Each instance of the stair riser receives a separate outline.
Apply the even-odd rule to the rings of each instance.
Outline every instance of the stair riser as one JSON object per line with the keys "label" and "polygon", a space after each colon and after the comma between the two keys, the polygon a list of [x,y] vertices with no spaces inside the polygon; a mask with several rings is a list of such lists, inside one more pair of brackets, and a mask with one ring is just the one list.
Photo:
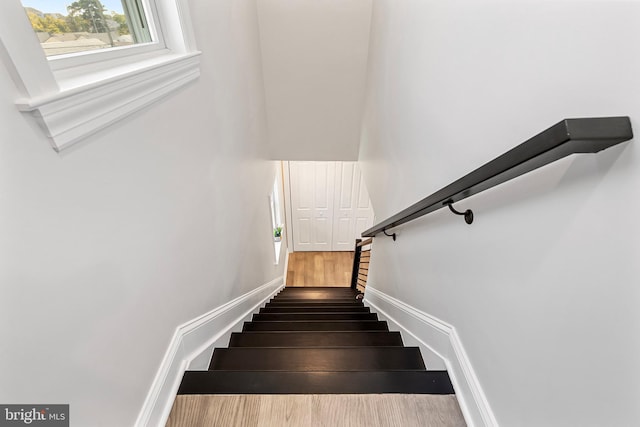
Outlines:
{"label": "stair riser", "polygon": [[333,312],[346,313],[344,312],[353,313],[370,313],[370,307],[342,307],[338,306],[314,307],[293,306],[291,307],[267,307],[260,309],[260,313],[328,313]]}
{"label": "stair riser", "polygon": [[279,292],[277,295],[298,295],[315,294],[319,294],[319,293],[327,295],[337,295],[342,296],[353,295],[357,294],[353,290],[350,289],[346,290],[341,290],[337,291],[333,290],[319,290],[303,291],[299,291],[287,290]]}
{"label": "stair riser", "polygon": [[292,288],[290,289],[286,289],[279,292],[278,294],[302,294],[315,293],[338,294],[353,294],[356,292],[350,288],[305,288],[307,289],[301,288],[296,289]]}
{"label": "stair riser", "polygon": [[253,321],[244,323],[242,333],[232,333],[228,348],[215,348],[208,371],[186,372],[178,394],[356,394],[361,393],[452,394],[453,388],[446,372],[427,372],[418,347],[404,348],[400,332],[389,332],[387,323],[376,318],[350,288],[285,288],[253,316]]}
{"label": "stair riser", "polygon": [[305,286],[292,287],[286,287],[281,290],[281,292],[309,292],[328,291],[332,291],[336,292],[341,291],[350,291],[353,289],[349,286],[341,286],[327,287]]}
{"label": "stair riser", "polygon": [[266,313],[262,314],[254,314],[252,320],[255,321],[318,321],[325,320],[329,321],[344,320],[352,320],[356,321],[365,320],[378,320],[377,314],[373,313]]}
{"label": "stair riser", "polygon": [[321,297],[315,298],[312,296],[304,296],[296,297],[292,296],[282,297],[278,296],[271,301],[276,302],[324,302],[328,300],[345,303],[352,302],[358,302],[354,297],[345,297],[343,298],[335,296],[330,298],[323,298]]}
{"label": "stair riser", "polygon": [[293,293],[281,293],[274,297],[278,299],[293,298],[320,299],[355,299],[356,293],[338,292],[295,292]]}
{"label": "stair riser", "polygon": [[353,295],[357,294],[351,288],[343,290],[311,290],[307,291],[289,290],[285,290],[278,293],[277,295],[301,295],[314,294],[335,295],[344,296],[349,295]]}
{"label": "stair riser", "polygon": [[261,321],[257,322],[244,322],[243,331],[358,331],[377,330],[388,331],[388,326],[386,321],[360,321],[314,322],[294,322]]}
{"label": "stair riser", "polygon": [[230,340],[229,347],[350,347],[373,346],[402,346],[403,344],[400,334],[396,332],[373,331],[373,332],[261,332],[255,332],[233,333]]}
{"label": "stair riser", "polygon": [[378,372],[273,372],[187,371],[177,394],[371,394],[395,393],[414,394],[455,394],[447,371],[430,371],[414,372],[408,371]]}
{"label": "stair riser", "polygon": [[296,371],[300,372],[323,371],[369,371],[392,370],[426,370],[418,348],[390,347],[362,347],[360,348],[225,348],[215,349],[209,369],[214,370],[223,370],[246,371],[256,370],[265,371]]}
{"label": "stair riser", "polygon": [[297,306],[312,307],[316,306],[320,307],[327,306],[334,306],[357,307],[362,307],[365,305],[361,302],[353,301],[346,302],[341,300],[328,300],[320,302],[318,301],[298,301],[294,300],[290,301],[280,301],[272,300],[264,306],[269,307],[284,307]]}
{"label": "stair riser", "polygon": [[287,286],[280,292],[291,291],[321,291],[326,290],[331,291],[348,290],[353,289],[348,286]]}

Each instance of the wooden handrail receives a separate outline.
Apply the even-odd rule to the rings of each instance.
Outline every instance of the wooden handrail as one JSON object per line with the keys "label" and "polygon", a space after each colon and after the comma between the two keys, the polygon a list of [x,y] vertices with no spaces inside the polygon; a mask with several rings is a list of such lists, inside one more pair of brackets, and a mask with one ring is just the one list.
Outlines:
{"label": "wooden handrail", "polygon": [[371,244],[373,242],[373,238],[370,238],[363,241],[355,243],[357,247],[362,247]]}
{"label": "wooden handrail", "polygon": [[371,237],[390,229],[447,206],[454,212],[464,215],[467,223],[473,222],[473,213],[469,210],[461,214],[452,208],[452,204],[572,154],[581,153],[595,153],[630,139],[634,136],[629,117],[607,117],[605,118],[589,118],[567,119],[560,122],[461,178],[396,214],[370,228],[362,233],[362,237]]}

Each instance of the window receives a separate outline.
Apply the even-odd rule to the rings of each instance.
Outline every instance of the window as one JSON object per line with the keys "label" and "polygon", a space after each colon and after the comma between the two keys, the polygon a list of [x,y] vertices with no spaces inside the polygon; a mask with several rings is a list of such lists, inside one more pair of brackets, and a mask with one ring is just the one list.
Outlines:
{"label": "window", "polygon": [[21,0],[30,22],[47,57],[108,49],[152,42],[152,37],[144,6],[140,0]]}
{"label": "window", "polygon": [[282,225],[280,210],[280,197],[278,187],[278,181],[277,176],[274,182],[272,192],[270,199],[271,201],[272,223],[273,227],[275,228]]}
{"label": "window", "polygon": [[282,241],[284,230],[284,225],[282,221],[280,208],[281,204],[281,200],[279,188],[279,181],[278,176],[275,177],[271,193],[269,196],[270,209],[271,213],[271,218],[272,232],[274,240],[274,245],[275,263],[278,264],[279,260]]}
{"label": "window", "polygon": [[199,52],[196,48],[187,4],[189,0],[22,0],[0,0],[0,57],[4,59],[15,82],[23,95],[16,103],[19,109],[34,116],[49,138],[53,148],[59,151],[116,122],[129,116],[134,112],[161,100],[171,93],[199,77]]}

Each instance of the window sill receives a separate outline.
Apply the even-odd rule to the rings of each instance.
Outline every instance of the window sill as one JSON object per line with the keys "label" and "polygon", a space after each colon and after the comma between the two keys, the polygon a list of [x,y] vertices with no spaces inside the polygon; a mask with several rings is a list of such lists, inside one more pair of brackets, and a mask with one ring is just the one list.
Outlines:
{"label": "window sill", "polygon": [[50,95],[19,99],[16,103],[21,111],[32,112],[46,132],[54,149],[59,152],[86,137],[129,116],[134,112],[157,102],[170,93],[197,79],[200,74],[200,52],[191,52],[184,54],[164,53],[160,55],[153,55],[143,60],[79,76],[59,77],[58,81],[59,91]]}

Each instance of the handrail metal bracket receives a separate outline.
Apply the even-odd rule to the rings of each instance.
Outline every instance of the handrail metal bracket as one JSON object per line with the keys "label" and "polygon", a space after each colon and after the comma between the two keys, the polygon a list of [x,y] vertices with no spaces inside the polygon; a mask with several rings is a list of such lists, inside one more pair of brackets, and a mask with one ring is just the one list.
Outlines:
{"label": "handrail metal bracket", "polygon": [[444,203],[447,207],[448,206],[451,212],[457,215],[464,216],[465,222],[468,224],[472,224],[474,219],[474,215],[472,211],[473,210],[468,209],[464,212],[457,211],[453,206],[453,201],[449,200],[448,201]]}
{"label": "handrail metal bracket", "polygon": [[389,237],[392,237],[393,241],[396,241],[396,233],[388,234],[383,228],[383,234]]}

